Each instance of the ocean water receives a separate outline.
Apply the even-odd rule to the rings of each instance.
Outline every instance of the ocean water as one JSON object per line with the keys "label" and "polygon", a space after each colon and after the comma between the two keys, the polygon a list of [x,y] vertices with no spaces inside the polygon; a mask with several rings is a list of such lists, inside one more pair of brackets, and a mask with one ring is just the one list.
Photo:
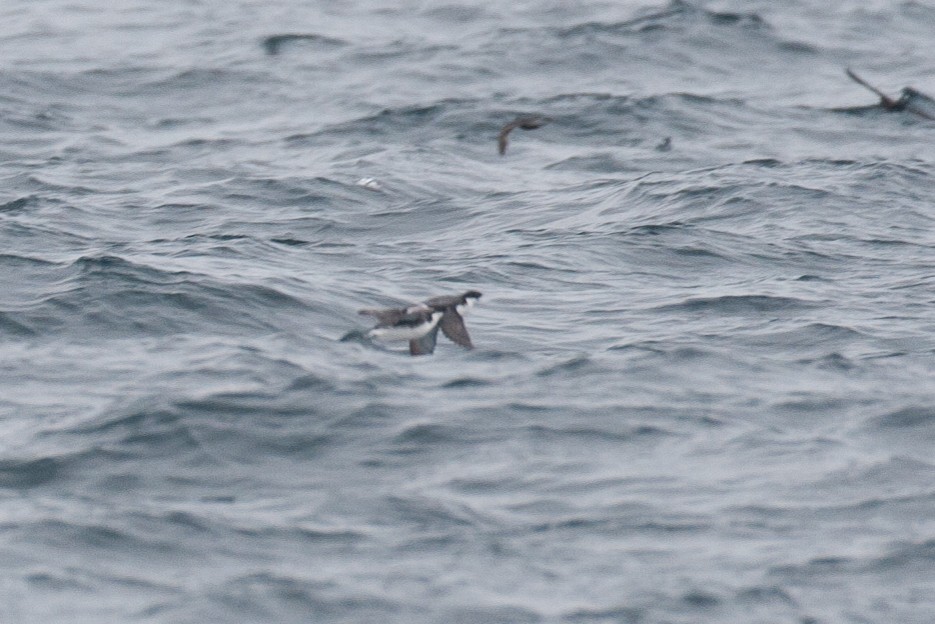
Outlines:
{"label": "ocean water", "polygon": [[[0,12],[0,623],[640,623],[931,623],[935,617],[935,122],[879,108],[876,96],[846,77],[847,66],[894,97],[907,85],[935,95],[935,9],[929,2],[834,0],[625,1],[201,0],[176,1],[5,0]],[[397,305],[472,288],[485,295],[466,321],[476,347],[469,352],[441,338],[433,356],[411,358],[403,345],[339,340],[369,327],[359,308]],[[497,154],[496,134],[511,118],[546,114],[552,122],[534,131],[514,130],[506,155]]]}

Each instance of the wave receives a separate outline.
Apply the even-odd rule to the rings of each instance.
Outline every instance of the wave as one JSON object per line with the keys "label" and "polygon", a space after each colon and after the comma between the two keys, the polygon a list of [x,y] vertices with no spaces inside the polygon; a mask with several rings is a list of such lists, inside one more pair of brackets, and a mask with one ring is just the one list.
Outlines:
{"label": "wave", "polygon": [[11,200],[4,203],[0,203],[0,213],[12,213],[21,211],[36,206],[38,202],[38,197],[35,195],[30,195]]}
{"label": "wave", "polygon": [[818,302],[798,298],[769,295],[725,295],[712,297],[691,297],[680,303],[663,305],[655,309],[659,311],[669,312],[714,313],[741,315],[783,312],[813,308],[819,306]]}
{"label": "wave", "polygon": [[99,335],[105,332],[113,336],[163,335],[205,330],[231,335],[246,330],[253,332],[277,332],[276,316],[305,309],[304,303],[289,295],[269,286],[247,283],[225,282],[192,272],[158,269],[151,265],[132,262],[119,256],[82,256],[68,265],[44,272],[48,289],[41,298],[31,302],[20,302],[16,309],[3,312],[4,323],[22,334],[45,335],[82,327],[91,328]]}
{"label": "wave", "polygon": [[0,488],[19,489],[27,489],[44,485],[57,479],[61,473],[61,466],[59,461],[49,456],[36,459],[4,459],[0,460]]}
{"label": "wave", "polygon": [[757,13],[719,12],[701,8],[684,0],[671,0],[668,7],[626,20],[615,22],[587,22],[556,30],[558,36],[567,37],[587,36],[597,33],[622,34],[648,32],[674,28],[686,24],[692,24],[728,27],[738,27],[746,29],[764,29],[769,27],[768,22]]}
{"label": "wave", "polygon": [[267,36],[263,39],[261,44],[267,54],[271,56],[275,56],[281,53],[286,46],[292,46],[300,42],[305,47],[311,47],[316,49],[340,47],[348,45],[346,41],[340,39],[312,33],[286,33]]}
{"label": "wave", "polygon": [[928,437],[935,438],[935,408],[924,406],[914,406],[903,408],[880,416],[876,421],[877,426],[884,429],[898,430],[911,429],[916,431],[911,435],[919,435],[924,432],[929,432]]}
{"label": "wave", "polygon": [[850,578],[866,574],[896,573],[898,571],[914,574],[929,572],[935,562],[935,540],[922,540],[917,542],[901,541],[893,542],[887,547],[885,552],[860,556],[829,555],[813,558],[806,562],[798,564],[778,566],[771,570],[773,575],[800,582],[805,580],[818,578],[826,581],[835,576]]}

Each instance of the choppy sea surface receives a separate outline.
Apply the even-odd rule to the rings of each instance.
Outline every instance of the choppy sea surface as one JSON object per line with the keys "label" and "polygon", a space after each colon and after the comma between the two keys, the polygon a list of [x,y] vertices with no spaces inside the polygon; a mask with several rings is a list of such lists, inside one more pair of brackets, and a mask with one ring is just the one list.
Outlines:
{"label": "choppy sea surface", "polygon": [[[935,8],[930,2],[846,0],[615,2],[597,0],[421,1],[192,0],[188,2],[7,0],[0,11],[0,623],[698,623],[932,623],[935,612],[935,122],[875,106],[879,98],[844,75],[847,66],[894,97],[906,85],[935,95]],[[358,308],[401,305],[470,288],[484,295],[468,320],[474,351],[440,339],[435,355],[410,358],[404,345],[339,340],[370,326]],[[550,116],[542,129],[514,131],[506,155],[497,154],[496,133],[515,116]]]}

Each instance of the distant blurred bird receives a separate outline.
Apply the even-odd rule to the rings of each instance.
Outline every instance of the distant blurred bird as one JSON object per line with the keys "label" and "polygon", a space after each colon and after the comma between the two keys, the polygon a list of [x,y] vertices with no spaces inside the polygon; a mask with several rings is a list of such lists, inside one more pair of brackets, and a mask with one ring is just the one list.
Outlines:
{"label": "distant blurred bird", "polygon": [[523,130],[528,130],[537,129],[550,122],[552,118],[541,116],[520,116],[503,126],[498,137],[498,146],[500,155],[504,155],[507,148],[509,135],[514,129],[519,128]]}
{"label": "distant blurred bird", "polygon": [[850,78],[879,96],[881,105],[884,109],[894,111],[907,111],[928,120],[935,120],[935,99],[928,96],[910,87],[903,88],[900,98],[895,100],[859,76],[848,67],[845,72]]}

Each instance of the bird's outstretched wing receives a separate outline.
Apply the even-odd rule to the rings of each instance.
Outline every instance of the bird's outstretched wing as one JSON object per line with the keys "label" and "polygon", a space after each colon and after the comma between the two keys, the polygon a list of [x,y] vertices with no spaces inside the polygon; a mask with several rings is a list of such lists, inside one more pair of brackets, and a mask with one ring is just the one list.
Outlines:
{"label": "bird's outstretched wing", "polygon": [[374,317],[380,324],[392,325],[398,322],[407,314],[407,310],[403,308],[398,309],[363,309],[358,311],[358,314]]}
{"label": "bird's outstretched wing", "polygon": [[429,306],[422,303],[404,308],[364,309],[358,311],[358,314],[363,315],[371,316],[377,319],[379,325],[384,326],[390,326],[399,323],[409,324],[419,322],[425,319],[432,310]]}
{"label": "bird's outstretched wing", "polygon": [[508,144],[508,140],[509,134],[520,124],[515,120],[503,126],[498,136],[498,150],[500,155],[504,155]]}
{"label": "bird's outstretched wing", "polygon": [[524,130],[530,130],[540,128],[552,119],[548,117],[536,116],[520,116],[503,126],[498,136],[498,149],[500,155],[504,155],[507,147],[509,134],[516,128],[520,128]]}
{"label": "bird's outstretched wing", "polygon": [[474,347],[461,315],[453,308],[453,307],[447,309],[439,324],[444,335],[457,345],[470,349]]}

